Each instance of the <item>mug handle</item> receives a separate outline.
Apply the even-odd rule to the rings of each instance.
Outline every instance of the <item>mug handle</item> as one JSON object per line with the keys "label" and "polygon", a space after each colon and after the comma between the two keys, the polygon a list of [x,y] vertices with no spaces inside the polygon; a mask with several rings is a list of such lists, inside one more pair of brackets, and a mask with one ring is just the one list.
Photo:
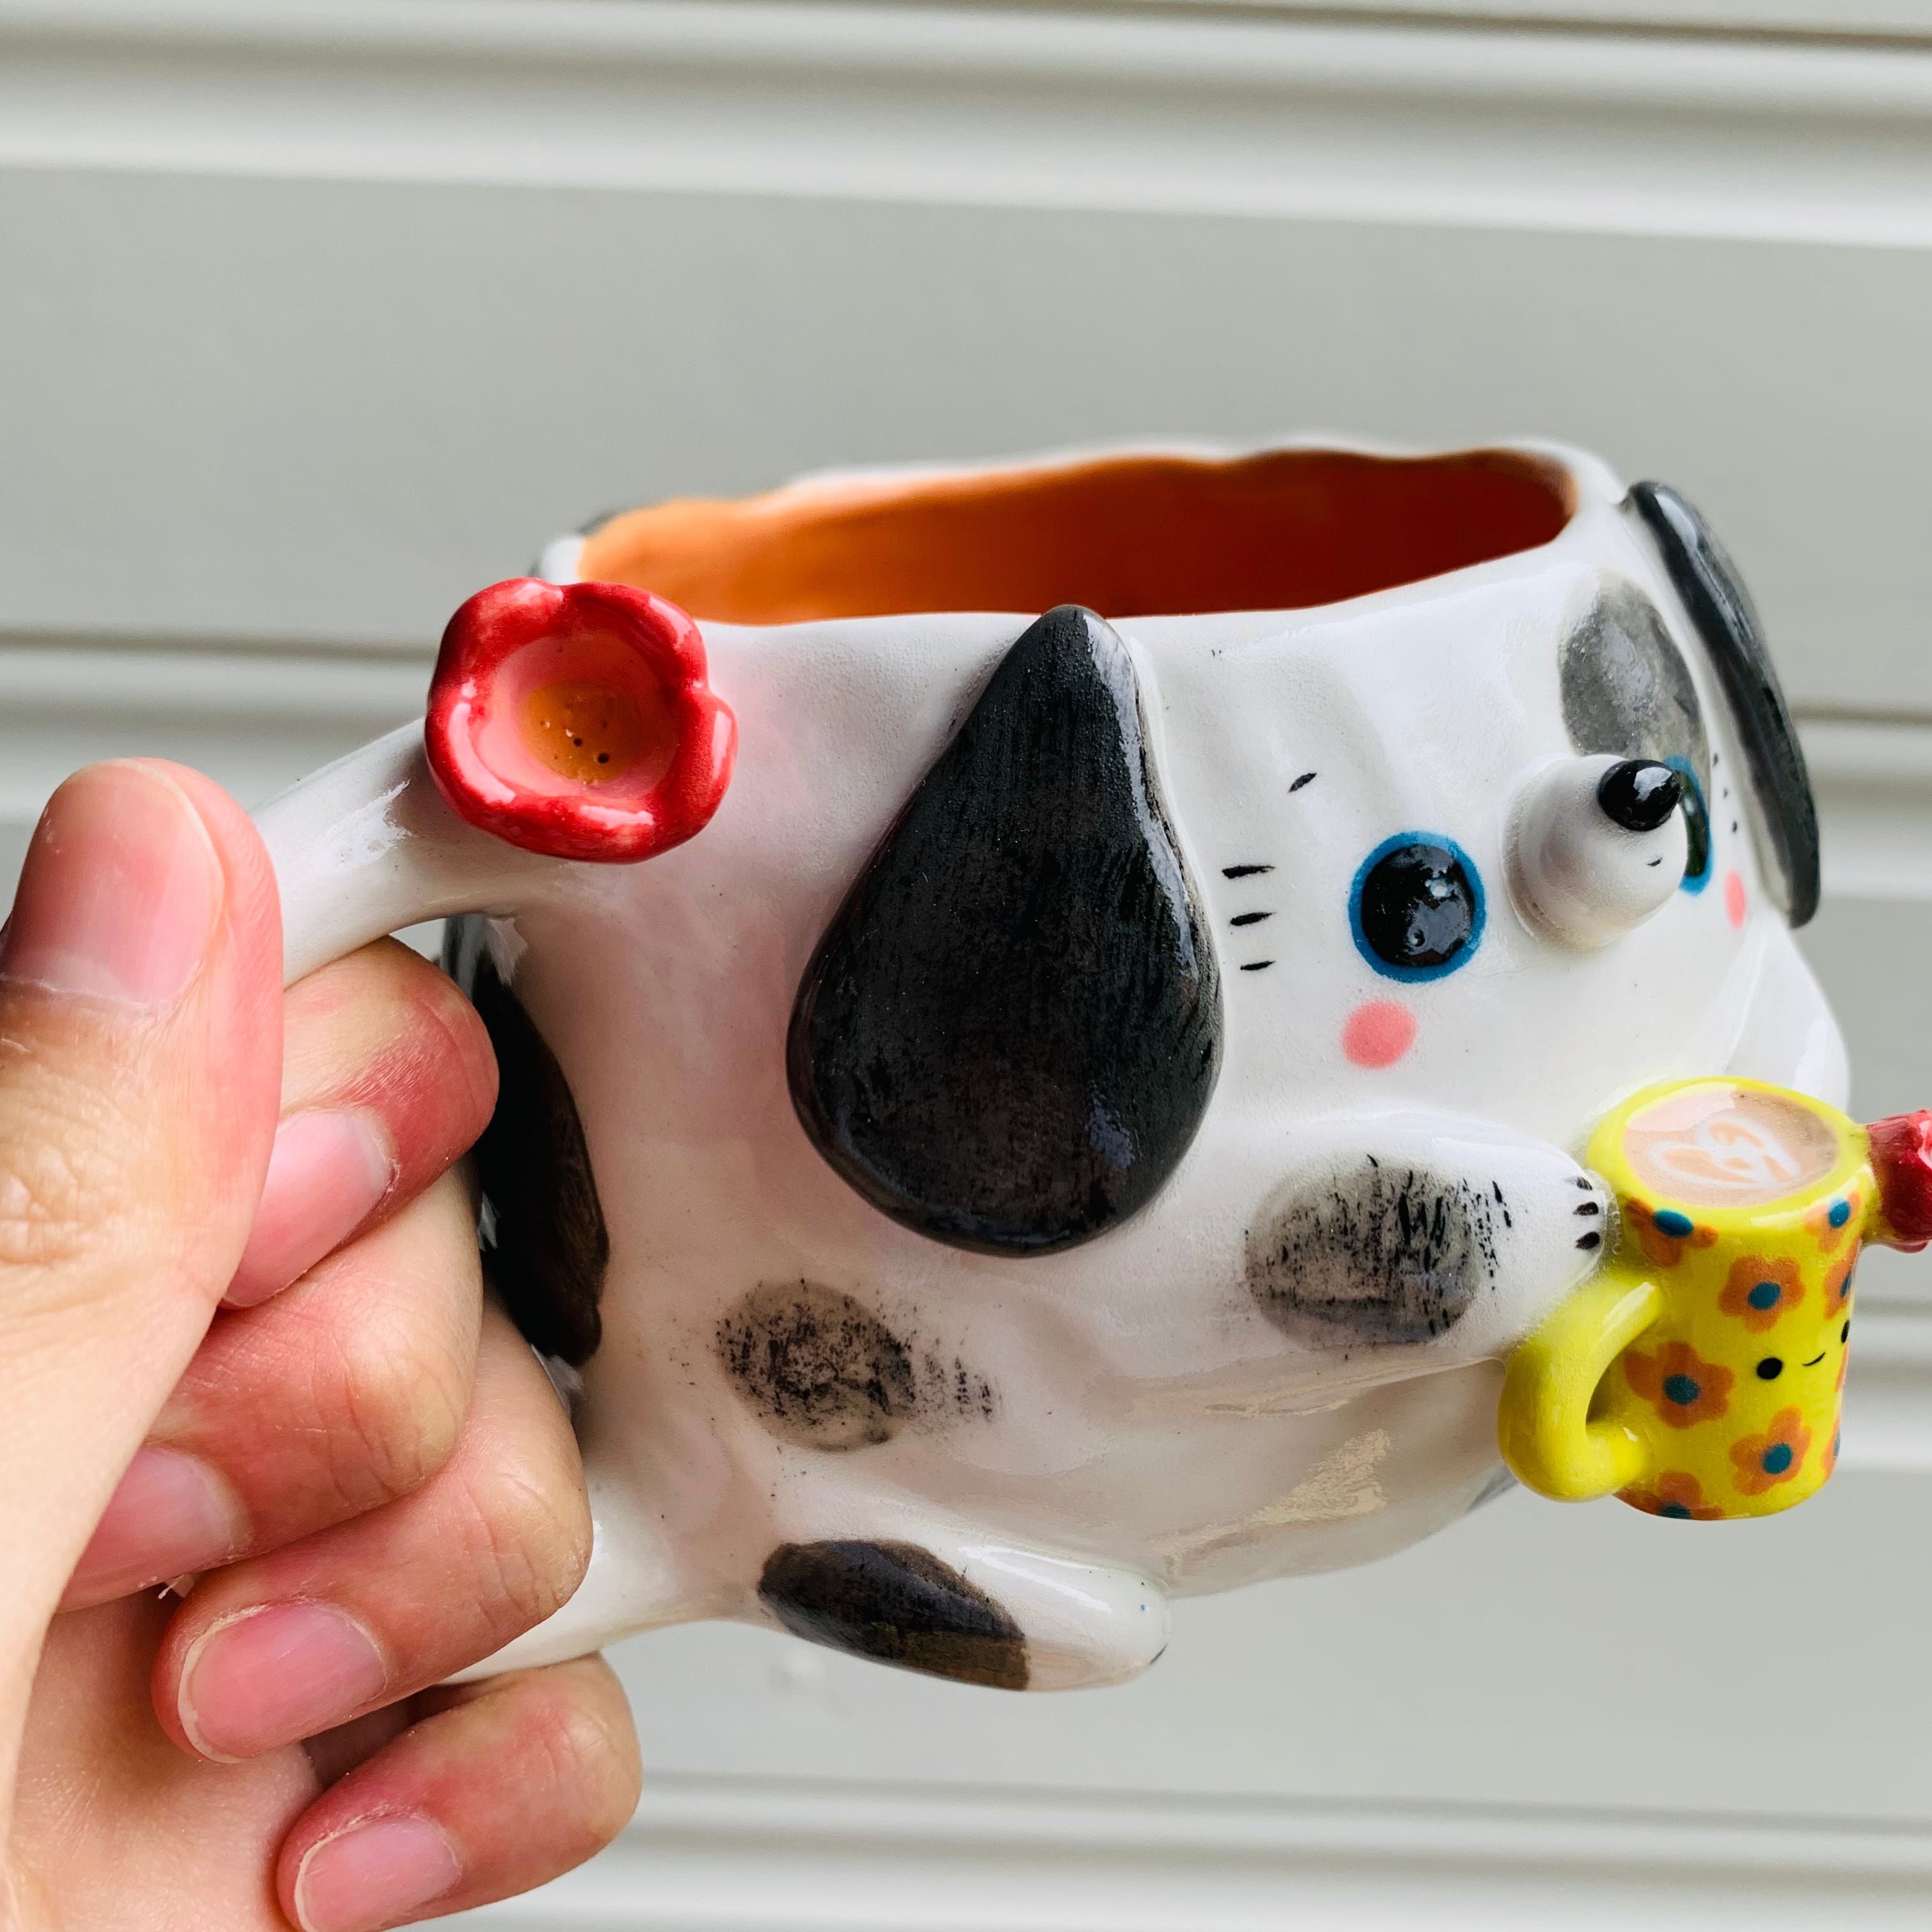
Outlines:
{"label": "mug handle", "polygon": [[1609,1496],[1628,1487],[1645,1473],[1648,1452],[1636,1433],[1621,1421],[1591,1419],[1591,1405],[1603,1378],[1618,1358],[1661,1313],[1664,1298],[1654,1282],[1610,1267],[1568,1296],[1509,1358],[1498,1412],[1498,1443],[1508,1466],[1526,1486],[1553,1500],[1586,1501]]}
{"label": "mug handle", "polygon": [[416,721],[316,772],[257,811],[254,818],[272,860],[281,898],[285,985],[378,938],[422,921],[469,911],[508,913],[530,903],[546,879],[566,868],[562,862],[515,847],[459,819],[435,783],[424,754],[423,721]]}
{"label": "mug handle", "polygon": [[458,913],[518,910],[580,864],[634,864],[685,842],[708,824],[729,785],[736,744],[733,712],[709,687],[705,647],[694,621],[668,601],[626,586],[513,578],[476,593],[449,620],[431,682],[428,716],[314,774],[256,813],[282,892],[286,982],[401,927]]}

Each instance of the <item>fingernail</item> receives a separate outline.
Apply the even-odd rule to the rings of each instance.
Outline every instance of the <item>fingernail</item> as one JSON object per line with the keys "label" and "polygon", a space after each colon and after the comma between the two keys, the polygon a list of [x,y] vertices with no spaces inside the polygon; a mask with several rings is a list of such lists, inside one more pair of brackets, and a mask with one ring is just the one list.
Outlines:
{"label": "fingernail", "polygon": [[241,1512],[221,1480],[197,1457],[164,1448],[145,1447],[139,1451],[124,1474],[69,1582],[62,1607],[70,1608],[104,1602],[178,1576],[224,1564],[242,1544]]}
{"label": "fingernail", "polygon": [[372,1638],[355,1620],[334,1607],[292,1602],[243,1613],[206,1632],[192,1648],[183,1672],[177,1707],[183,1729],[196,1749],[212,1759],[238,1761],[341,1724],[379,1700],[387,1682],[388,1670]]}
{"label": "fingernail", "polygon": [[222,903],[223,880],[220,862],[204,823],[185,795],[166,776],[129,763],[99,766],[64,784],[45,809],[29,847],[0,953],[0,974],[61,994],[86,995],[152,1009],[170,1006],[185,989],[200,966]]}
{"label": "fingernail", "polygon": [[316,1844],[303,1857],[296,1876],[292,1896],[302,1932],[379,1932],[416,1908],[448,1894],[462,1876],[462,1864],[447,1834],[434,1821],[419,1816],[391,1816],[368,1819]]}
{"label": "fingernail", "polygon": [[287,1286],[338,1246],[368,1217],[392,1186],[397,1169],[388,1144],[374,1117],[362,1108],[308,1110],[290,1115],[278,1128],[253,1227],[225,1300],[231,1308],[253,1306]]}

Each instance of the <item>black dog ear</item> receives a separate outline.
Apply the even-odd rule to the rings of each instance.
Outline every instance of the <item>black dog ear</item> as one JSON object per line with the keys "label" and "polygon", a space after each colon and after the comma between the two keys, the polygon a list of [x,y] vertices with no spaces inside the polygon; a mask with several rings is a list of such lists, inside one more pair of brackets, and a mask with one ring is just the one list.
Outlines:
{"label": "black dog ear", "polygon": [[1220,980],[1192,883],[1163,809],[1144,739],[1132,664],[1123,641],[1091,610],[1066,605],[1044,615],[1019,638],[846,897],[804,975],[790,1028],[788,1070],[798,1117],[825,1158],[869,1202],[916,1232],[958,1246],[1004,1255],[1052,1252],[1096,1237],[1145,1204],[1170,1175],[1199,1128],[1220,1068],[1222,1032]]}
{"label": "black dog ear", "polygon": [[1819,840],[1814,803],[1802,748],[1750,599],[1726,552],[1692,506],[1668,485],[1647,481],[1632,487],[1630,502],[1656,542],[1672,584],[1713,658],[1736,718],[1790,923],[1801,927],[1814,915],[1820,896]]}

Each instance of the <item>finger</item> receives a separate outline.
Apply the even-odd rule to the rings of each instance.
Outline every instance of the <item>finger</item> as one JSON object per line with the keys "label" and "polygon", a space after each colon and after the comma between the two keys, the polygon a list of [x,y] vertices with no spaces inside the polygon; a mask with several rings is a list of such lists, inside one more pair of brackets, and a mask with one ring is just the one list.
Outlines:
{"label": "finger", "polygon": [[184,1747],[218,1760],[250,1757],[396,1701],[484,1658],[560,1607],[580,1580],[590,1544],[589,1514],[569,1423],[532,1353],[498,1310],[486,1310],[472,1403],[451,1458],[416,1493],[334,1528],[204,1578],[183,1606],[157,1658],[154,1680],[157,1714]]}
{"label": "finger", "polygon": [[272,1301],[218,1318],[124,1475],[70,1581],[62,1607],[70,1610],[280,1547],[414,1492],[453,1451],[471,1396],[482,1299],[472,1206],[464,1177],[448,1172],[406,1208],[324,1262]]}
{"label": "finger", "polygon": [[621,1685],[601,1658],[500,1678],[417,1700],[432,1711],[340,1779],[300,1819],[281,1846],[276,1880],[284,1912],[303,1932],[370,1932],[468,1908],[530,1890],[581,1863],[615,1838],[634,1811],[641,1782],[634,1732]]}
{"label": "finger", "polygon": [[[262,844],[240,810],[209,782],[179,767],[131,761],[96,767],[67,782],[50,803],[31,843],[0,954],[0,1490],[1,1663],[31,1652],[112,1487],[200,1340],[240,1256],[265,1169],[275,1115],[280,1053],[280,934],[274,882]],[[0,1678],[0,1696],[24,1697],[25,1672]]]}
{"label": "finger", "polygon": [[419,1192],[468,1148],[487,1123],[495,1101],[496,1070],[486,1034],[472,1008],[445,975],[406,948],[386,940],[308,976],[286,995],[282,1115],[253,1228],[226,1298],[230,1306],[250,1306],[285,1288],[334,1250]]}

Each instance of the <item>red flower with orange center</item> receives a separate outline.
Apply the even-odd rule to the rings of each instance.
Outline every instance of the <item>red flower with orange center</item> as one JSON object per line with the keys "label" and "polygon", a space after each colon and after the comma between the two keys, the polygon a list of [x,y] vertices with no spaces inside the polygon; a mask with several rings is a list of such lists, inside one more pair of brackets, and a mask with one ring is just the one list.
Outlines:
{"label": "red flower with orange center", "polygon": [[1777,1412],[1765,1433],[1744,1438],[1731,1445],[1730,1455],[1736,1468],[1735,1486],[1744,1494],[1755,1496],[1794,1479],[1801,1472],[1812,1441],[1812,1432],[1802,1424],[1800,1411],[1794,1406]]}
{"label": "red flower with orange center", "polygon": [[1681,1429],[1725,1414],[1735,1378],[1730,1369],[1702,1359],[1687,1342],[1666,1342],[1654,1356],[1630,1350],[1624,1357],[1625,1373],[1630,1386],[1641,1398],[1651,1402],[1666,1424]]}
{"label": "red flower with orange center", "polygon": [[1803,1300],[1803,1289],[1797,1262],[1790,1259],[1745,1255],[1733,1264],[1719,1298],[1719,1307],[1726,1313],[1741,1318],[1748,1329],[1757,1333],[1768,1329]]}
{"label": "red flower with orange center", "polygon": [[1726,1513],[1721,1507],[1706,1504],[1699,1480],[1686,1472],[1664,1472],[1658,1477],[1653,1489],[1630,1488],[1619,1492],[1620,1498],[1635,1508],[1655,1516],[1677,1520],[1713,1520],[1723,1519]]}
{"label": "red flower with orange center", "polygon": [[465,821],[524,850],[578,861],[635,863],[688,841],[707,824],[724,797],[735,760],[736,724],[731,710],[709,688],[705,646],[697,624],[679,608],[646,592],[616,584],[512,579],[478,592],[458,610],[446,627],[429,695],[424,748],[435,783],[454,812]]}

